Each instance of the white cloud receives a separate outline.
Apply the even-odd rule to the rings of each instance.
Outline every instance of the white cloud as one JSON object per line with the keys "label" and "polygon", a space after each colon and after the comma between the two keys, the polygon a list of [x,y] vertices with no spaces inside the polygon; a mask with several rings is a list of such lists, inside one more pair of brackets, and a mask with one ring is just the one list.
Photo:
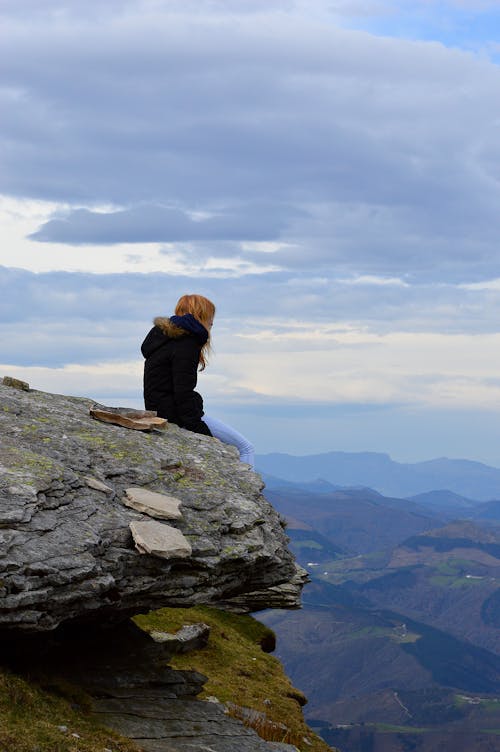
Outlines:
{"label": "white cloud", "polygon": [[[141,361],[137,348],[155,314],[168,314],[180,293],[196,290],[215,300],[218,310],[214,335],[216,355],[200,386],[211,403],[264,407],[310,405],[324,419],[321,405],[362,404],[395,411],[401,403],[422,410],[496,409],[500,307],[500,228],[499,71],[493,63],[443,43],[404,40],[415,18],[429,37],[452,10],[463,14],[470,2],[364,2],[360,0],[205,0],[112,0],[108,3],[5,1],[0,9],[6,34],[0,55],[4,69],[4,88],[0,89],[3,203],[0,284],[4,368],[42,388],[107,397],[140,400]],[[475,8],[486,13],[497,5],[481,1]],[[346,27],[378,28],[378,35]]]}
{"label": "white cloud", "polygon": [[408,283],[401,279],[393,277],[381,277],[374,275],[362,275],[360,276],[336,280],[340,283],[350,285],[363,285],[384,286],[409,287]]}
{"label": "white cloud", "polygon": [[[422,408],[473,409],[500,412],[500,334],[478,336],[399,333],[377,336],[351,328],[334,331],[305,331],[306,327],[297,326],[292,332],[279,334],[279,351],[275,348],[275,338],[271,332],[247,339],[246,345],[235,358],[229,348],[231,339],[228,335],[219,337],[217,351],[206,372],[199,376],[199,387],[208,403],[247,403],[278,400],[290,403],[319,404],[409,405]],[[112,403],[124,398],[140,406],[143,362],[139,355],[131,361],[107,360],[93,364],[73,363],[57,368],[0,364],[0,373],[27,380],[36,389],[74,394],[97,399],[106,396]],[[301,343],[309,336],[317,336],[322,346],[316,349],[302,348]]]}
{"label": "white cloud", "polygon": [[500,278],[496,278],[494,279],[484,280],[480,282],[468,283],[464,283],[458,286],[463,290],[483,291],[489,290],[492,291],[500,291]]}
{"label": "white cloud", "polygon": [[[174,206],[179,215],[200,217],[196,231],[213,226],[214,215],[238,216],[235,236],[253,232],[265,245],[244,247],[245,254],[272,249],[279,266],[339,268],[345,275],[400,277],[407,271],[464,280],[468,273],[490,277],[500,263],[496,246],[499,192],[496,126],[500,110],[490,92],[499,88],[500,74],[496,66],[438,44],[377,38],[367,33],[344,30],[301,16],[300,5],[283,14],[272,5],[241,19],[226,13],[227,4],[205,5],[202,13],[173,13],[170,4],[143,6],[127,3],[122,14],[105,13],[99,24],[62,15],[33,27],[11,22],[4,51],[7,87],[0,135],[9,146],[4,152],[3,191],[12,195],[31,196],[76,210],[63,222],[49,218],[31,226],[31,232],[48,241],[64,229],[70,241],[96,243],[101,257],[110,232],[109,220],[123,222],[110,233],[121,249],[104,268],[120,271],[119,256],[138,256],[123,243],[127,236],[155,240],[147,206]],[[122,206],[110,218],[101,211],[81,214],[82,207]],[[261,202],[250,223],[241,213],[241,206]],[[25,252],[37,269],[39,249],[32,245]],[[164,268],[148,262],[140,270]]]}
{"label": "white cloud", "polygon": [[7,363],[0,364],[0,374],[12,376],[28,382],[31,388],[38,390],[84,397],[97,401],[104,396],[112,400],[122,397],[134,400],[138,407],[141,397],[142,362],[138,360],[129,362],[106,362],[101,364],[91,365],[70,364],[60,368],[37,367],[33,366],[25,367]]}
{"label": "white cloud", "polygon": [[272,254],[287,247],[287,245],[279,242],[242,242],[240,250],[250,252]]}
{"label": "white cloud", "polygon": [[[236,385],[265,397],[331,403],[409,404],[460,409],[469,408],[500,410],[500,334],[484,335],[443,335],[428,333],[396,333],[380,336],[353,329],[318,331],[317,327],[307,333],[304,327],[288,333],[281,331],[277,338],[272,332],[257,334],[249,353],[239,353],[236,361],[226,354],[218,356],[219,365]],[[322,343],[321,349],[301,348],[301,340],[307,341],[314,338]],[[280,343],[278,355],[276,351],[276,338]]]}

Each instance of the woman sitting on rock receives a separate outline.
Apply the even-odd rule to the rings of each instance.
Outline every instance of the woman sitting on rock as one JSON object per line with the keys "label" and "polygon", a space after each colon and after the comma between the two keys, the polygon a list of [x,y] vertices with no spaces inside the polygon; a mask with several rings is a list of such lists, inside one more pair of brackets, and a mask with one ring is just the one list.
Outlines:
{"label": "woman sitting on rock", "polygon": [[144,400],[146,409],[156,411],[158,415],[181,427],[194,432],[216,437],[225,443],[233,445],[239,450],[240,460],[254,466],[254,449],[250,442],[235,430],[217,419],[204,415],[202,396],[195,391],[198,369],[205,370],[210,344],[210,334],[215,313],[215,305],[202,295],[183,295],[177,303],[174,316],[154,318],[154,325],[142,343],[141,350],[145,358],[144,379]]}

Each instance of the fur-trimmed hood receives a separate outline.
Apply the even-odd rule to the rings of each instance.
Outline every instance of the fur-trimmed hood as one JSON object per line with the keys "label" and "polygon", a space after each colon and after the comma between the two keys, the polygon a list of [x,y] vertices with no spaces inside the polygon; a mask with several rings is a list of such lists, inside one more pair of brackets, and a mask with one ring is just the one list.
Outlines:
{"label": "fur-trimmed hood", "polygon": [[207,342],[209,335],[207,330],[196,318],[189,313],[183,316],[159,317],[154,318],[154,327],[150,331],[142,344],[141,349],[142,354],[146,358],[150,357],[155,351],[169,340],[175,340],[189,336],[194,337],[201,347]]}
{"label": "fur-trimmed hood", "polygon": [[155,327],[161,330],[163,334],[172,339],[176,339],[181,337],[186,336],[186,330],[180,327],[175,324],[167,317],[156,317],[153,322]]}

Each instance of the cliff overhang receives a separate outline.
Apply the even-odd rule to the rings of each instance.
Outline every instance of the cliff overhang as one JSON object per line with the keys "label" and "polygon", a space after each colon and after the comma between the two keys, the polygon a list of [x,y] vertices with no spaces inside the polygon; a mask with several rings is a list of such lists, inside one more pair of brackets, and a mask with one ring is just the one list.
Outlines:
{"label": "cliff overhang", "polygon": [[[90,417],[91,400],[0,385],[0,469],[0,629],[40,632],[53,629],[66,622],[91,620],[108,621],[125,619],[139,612],[167,606],[213,605],[244,612],[269,607],[298,607],[304,578],[288,548],[282,519],[262,495],[263,484],[260,476],[238,461],[236,450],[212,438],[194,434],[170,424],[165,431],[142,432],[99,422]],[[188,544],[183,553],[163,556],[138,550],[132,533],[138,524],[151,519],[149,515],[127,505],[131,489],[145,489],[177,499],[181,516],[167,522]]]}

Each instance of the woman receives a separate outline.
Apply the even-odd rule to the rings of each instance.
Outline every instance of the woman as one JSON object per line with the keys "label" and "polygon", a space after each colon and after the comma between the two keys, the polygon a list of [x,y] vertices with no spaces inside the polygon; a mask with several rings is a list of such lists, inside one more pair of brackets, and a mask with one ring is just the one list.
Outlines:
{"label": "woman", "polygon": [[210,333],[215,313],[215,305],[202,295],[183,295],[177,303],[174,316],[168,318],[160,317],[154,318],[154,326],[147,335],[141,347],[145,359],[144,378],[144,397],[146,410],[155,410],[158,415],[190,431],[216,437],[225,443],[236,446],[240,453],[240,460],[254,466],[254,448],[240,433],[218,420],[204,415],[202,396],[195,391],[198,366],[202,371],[206,367],[208,353],[210,349]]}

